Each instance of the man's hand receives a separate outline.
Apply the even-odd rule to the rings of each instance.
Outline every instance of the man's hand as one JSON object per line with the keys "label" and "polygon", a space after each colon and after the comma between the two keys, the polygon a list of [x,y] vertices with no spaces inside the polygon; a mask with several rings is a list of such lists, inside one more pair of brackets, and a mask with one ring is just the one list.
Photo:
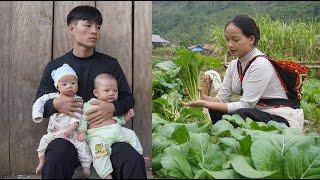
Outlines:
{"label": "man's hand", "polygon": [[115,107],[114,107],[113,103],[109,103],[101,100],[94,100],[96,101],[92,101],[91,104],[93,106],[91,110],[87,111],[85,114],[87,117],[88,124],[96,125],[99,124],[104,121],[112,121],[111,124],[115,124],[118,123],[114,120],[112,118],[115,111]]}
{"label": "man's hand", "polygon": [[74,98],[63,95],[58,96],[60,97],[54,99],[53,101],[53,105],[56,110],[61,113],[63,113],[67,115],[71,116],[75,118],[81,118],[76,115],[76,112],[80,114],[82,114],[83,102],[79,99]]}

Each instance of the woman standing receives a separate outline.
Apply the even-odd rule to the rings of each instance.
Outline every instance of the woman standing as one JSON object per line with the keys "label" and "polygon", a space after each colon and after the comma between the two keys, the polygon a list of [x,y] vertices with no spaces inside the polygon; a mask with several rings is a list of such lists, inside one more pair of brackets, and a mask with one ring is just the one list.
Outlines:
{"label": "woman standing", "polygon": [[[201,95],[201,100],[191,102],[186,105],[193,107],[205,107],[209,109],[211,119],[214,123],[221,119],[222,115],[227,114],[238,114],[243,118],[249,117],[256,121],[267,122],[271,120],[286,124],[287,126],[296,128],[302,131],[304,119],[303,110],[296,106],[290,104],[284,88],[281,83],[273,66],[266,57],[255,57],[258,55],[265,55],[256,47],[260,38],[260,32],[255,22],[252,18],[243,15],[239,15],[227,23],[224,31],[228,49],[230,54],[238,58],[231,61],[226,71],[225,76],[216,96],[212,97]],[[238,102],[230,102],[233,93],[242,96]],[[279,107],[279,100],[281,104]]]}

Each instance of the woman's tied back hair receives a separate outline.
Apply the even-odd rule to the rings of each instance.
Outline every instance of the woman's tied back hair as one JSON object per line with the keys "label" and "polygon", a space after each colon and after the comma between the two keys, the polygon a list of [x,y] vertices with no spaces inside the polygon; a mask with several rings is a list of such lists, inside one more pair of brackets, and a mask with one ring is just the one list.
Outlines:
{"label": "woman's tied back hair", "polygon": [[252,34],[255,37],[254,46],[256,46],[260,38],[260,32],[259,28],[254,20],[254,19],[251,18],[245,15],[238,15],[235,17],[230,21],[226,24],[225,28],[225,30],[227,26],[232,23],[233,24],[239,28],[245,36],[249,38]]}
{"label": "woman's tied back hair", "polygon": [[101,25],[103,21],[103,19],[100,12],[97,8],[91,6],[85,5],[81,5],[83,6],[78,6],[72,9],[69,13],[67,17],[67,25],[72,24],[70,23],[76,22],[79,20],[83,20],[94,21],[96,24]]}

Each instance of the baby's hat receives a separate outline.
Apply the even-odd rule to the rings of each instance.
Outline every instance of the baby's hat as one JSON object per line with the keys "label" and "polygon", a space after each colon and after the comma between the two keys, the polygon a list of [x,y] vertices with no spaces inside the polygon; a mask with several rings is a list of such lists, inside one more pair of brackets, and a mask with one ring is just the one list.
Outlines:
{"label": "baby's hat", "polygon": [[74,69],[67,64],[63,64],[63,65],[55,70],[52,71],[51,76],[54,81],[54,84],[57,89],[57,87],[58,83],[61,78],[62,77],[68,75],[72,75],[76,77],[77,78],[78,78],[75,71],[74,70]]}

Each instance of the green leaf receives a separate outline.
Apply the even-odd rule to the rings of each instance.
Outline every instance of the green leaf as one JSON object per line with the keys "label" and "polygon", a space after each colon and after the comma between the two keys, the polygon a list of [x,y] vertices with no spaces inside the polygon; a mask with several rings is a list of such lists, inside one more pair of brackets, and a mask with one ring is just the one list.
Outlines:
{"label": "green leaf", "polygon": [[168,123],[169,122],[159,117],[160,116],[156,113],[152,113],[152,130],[153,134],[155,132],[157,132],[157,127],[161,126]]}
{"label": "green leaf", "polygon": [[227,121],[225,120],[221,120],[217,122],[213,125],[212,130],[212,134],[217,135],[217,136],[226,131],[230,131],[229,132],[235,128]]}
{"label": "green leaf", "polygon": [[238,127],[239,128],[236,128],[232,130],[231,131],[231,136],[238,140],[241,139],[243,139],[245,137],[246,133],[246,132],[242,130],[242,129]]}
{"label": "green leaf", "polygon": [[199,107],[189,108],[183,107],[180,112],[181,114],[180,119],[186,119],[183,121],[180,122],[195,122],[208,123],[209,121],[208,117],[207,116],[203,111],[203,108]]}
{"label": "green leaf", "polygon": [[229,137],[224,137],[219,139],[219,145],[224,151],[224,153],[229,154],[242,154],[242,150],[240,144],[236,139]]}
{"label": "green leaf", "polygon": [[173,132],[178,128],[184,125],[176,123],[167,123],[169,124],[165,124],[165,125],[158,128],[157,134],[158,136],[162,136],[166,137],[170,139]]}
{"label": "green leaf", "polygon": [[267,171],[272,172],[272,171],[276,171],[278,172],[273,175],[274,178],[283,178],[283,158],[282,154],[281,149],[280,149],[271,143],[267,140],[262,139],[254,142],[251,147],[251,157],[253,161],[254,165],[257,170],[263,171]]}
{"label": "green leaf", "polygon": [[246,156],[250,156],[251,153],[250,148],[251,150],[252,140],[250,135],[248,135],[246,136],[240,140],[239,141],[241,147],[242,153],[242,155]]}
{"label": "green leaf", "polygon": [[246,160],[243,156],[238,156],[234,158],[232,162],[232,166],[235,171],[241,175],[248,178],[262,178],[267,177],[275,173],[275,171],[259,171],[253,168]]}
{"label": "green leaf", "polygon": [[155,156],[161,153],[162,153],[162,151],[173,143],[173,141],[172,140],[167,138],[168,137],[160,136],[157,134],[153,133],[152,136],[152,156]]}
{"label": "green leaf", "polygon": [[199,127],[197,132],[200,133],[210,133],[213,126],[212,123],[208,123],[210,124],[205,124]]}
{"label": "green leaf", "polygon": [[191,133],[192,131],[193,133],[198,132],[198,124],[196,123],[187,123],[189,124],[185,124],[186,127],[188,131],[189,132]]}
{"label": "green leaf", "polygon": [[211,177],[208,177],[207,172],[201,169],[201,170],[196,171],[195,176],[194,174],[194,179],[208,179]]}
{"label": "green leaf", "polygon": [[258,122],[254,121],[250,118],[246,118],[246,123],[250,128],[248,129],[257,130],[268,131],[279,130],[276,127],[272,126],[267,126],[267,124],[263,122]]}
{"label": "green leaf", "polygon": [[237,114],[233,114],[235,115],[230,116],[232,115],[223,115],[222,118],[223,119],[228,121],[232,123],[241,127],[250,128],[248,124]]}
{"label": "green leaf", "polygon": [[161,160],[162,167],[168,171],[168,175],[172,177],[183,179],[185,178],[189,178],[189,179],[193,178],[193,174],[189,163],[186,158],[185,155],[175,148],[170,147],[166,149],[165,148],[165,153]]}
{"label": "green leaf", "polygon": [[163,70],[167,71],[172,70],[178,68],[176,64],[172,61],[164,61],[160,62],[161,63],[156,64],[156,68],[157,67]]}
{"label": "green leaf", "polygon": [[[232,169],[223,170],[219,171],[214,171],[206,169],[202,164],[199,164],[202,169],[202,171],[203,171],[207,174],[208,178],[221,179],[238,179],[243,177],[237,173]],[[204,175],[201,176],[205,177]],[[196,177],[195,178],[196,180]]]}
{"label": "green leaf", "polygon": [[172,133],[171,138],[176,144],[181,144],[185,143],[189,141],[189,134],[187,129],[184,125],[178,128]]}
{"label": "green leaf", "polygon": [[202,69],[205,65],[211,64],[211,62],[215,60],[210,57],[209,57],[189,51],[189,50],[183,47],[177,49],[177,55],[178,57],[176,61],[177,65],[181,68],[178,74],[178,76],[181,80],[188,93],[189,97],[192,101],[200,99],[199,94],[199,88],[198,90],[200,79],[200,73]]}
{"label": "green leaf", "polygon": [[217,144],[213,144],[208,140],[210,140],[210,136],[206,133],[190,133],[190,144],[188,152],[188,157],[187,157],[190,163],[195,166],[198,166],[199,163],[203,164],[205,167],[211,170],[220,170],[222,169],[222,165],[225,160],[225,156]]}
{"label": "green leaf", "polygon": [[215,171],[205,170],[205,172],[209,174],[212,178],[219,179],[239,179],[243,177],[237,173],[232,169],[226,169],[228,170]]}
{"label": "green leaf", "polygon": [[279,123],[272,120],[268,122],[267,125],[269,127],[273,127],[279,130],[284,129],[290,128],[283,123]]}
{"label": "green leaf", "polygon": [[320,136],[316,136],[318,137],[315,137],[314,141],[315,139],[315,146],[316,146],[320,147]]}
{"label": "green leaf", "polygon": [[161,161],[162,156],[160,155],[156,155],[158,156],[152,156],[152,171],[157,171],[161,169],[162,168]]}
{"label": "green leaf", "polygon": [[319,179],[320,177],[320,147],[318,147],[306,143],[302,144],[296,145],[289,150],[285,155],[285,171],[286,175],[288,178],[297,179]]}
{"label": "green leaf", "polygon": [[[320,105],[320,94],[315,94],[314,96],[314,100],[317,105],[318,103],[318,108]],[[320,93],[320,91],[317,92]]]}

